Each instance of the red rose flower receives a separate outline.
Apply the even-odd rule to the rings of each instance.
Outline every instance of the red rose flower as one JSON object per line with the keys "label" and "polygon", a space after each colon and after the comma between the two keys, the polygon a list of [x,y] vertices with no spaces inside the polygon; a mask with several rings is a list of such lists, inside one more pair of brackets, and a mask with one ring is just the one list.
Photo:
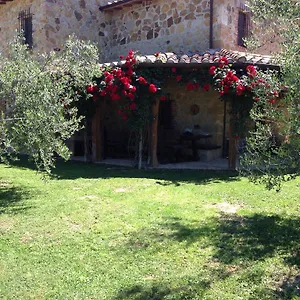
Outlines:
{"label": "red rose flower", "polygon": [[186,84],[186,87],[188,91],[193,91],[195,88],[194,84],[189,82],[189,83]]}
{"label": "red rose flower", "polygon": [[226,65],[228,65],[228,59],[225,57],[220,57],[218,61],[220,65],[221,69],[222,68]]}
{"label": "red rose flower", "polygon": [[276,103],[275,102],[275,99],[269,99],[268,102],[272,104]]}
{"label": "red rose flower", "polygon": [[99,87],[96,85],[94,85],[93,88],[93,93],[95,93],[99,92]]}
{"label": "red rose flower", "polygon": [[127,93],[129,94],[126,96],[130,97],[128,98],[133,101],[135,99],[135,95],[131,93]]}
{"label": "red rose flower", "polygon": [[198,89],[200,86],[200,84],[198,82],[194,84],[194,89]]}
{"label": "red rose flower", "polygon": [[87,93],[93,93],[93,86],[92,85],[88,85],[86,88]]}
{"label": "red rose flower", "polygon": [[131,86],[130,88],[130,92],[135,93],[136,91],[136,87],[135,86]]}
{"label": "red rose flower", "polygon": [[123,114],[123,120],[125,120],[125,122],[128,118],[127,114]]}
{"label": "red rose flower", "polygon": [[131,103],[129,108],[131,109],[129,110],[136,110],[136,104],[137,103],[133,102]]}
{"label": "red rose flower", "polygon": [[167,97],[164,95],[163,94],[160,98],[161,101],[166,101]]}
{"label": "red rose flower", "polygon": [[144,77],[140,76],[138,79],[139,83],[143,85],[147,85],[148,83],[146,79]]}
{"label": "red rose flower", "polygon": [[121,69],[117,69],[115,73],[116,77],[121,78],[123,73]]}
{"label": "red rose flower", "polygon": [[238,96],[241,96],[246,89],[246,87],[242,85],[238,85],[236,88],[236,92]]}
{"label": "red rose flower", "polygon": [[117,114],[121,115],[122,114],[122,110],[120,109],[118,109],[117,112]]}
{"label": "red rose flower", "polygon": [[124,85],[124,89],[129,90],[131,87],[132,86],[128,83],[127,83],[125,84]]}
{"label": "red rose flower", "polygon": [[158,57],[160,53],[161,52],[157,52],[153,55],[156,57]]}
{"label": "red rose flower", "polygon": [[123,60],[124,58],[123,54],[122,56],[121,54],[120,59]]}
{"label": "red rose flower", "polygon": [[205,91],[209,91],[210,87],[210,85],[209,84],[205,84],[203,87],[203,88]]}
{"label": "red rose flower", "polygon": [[248,76],[251,78],[254,78],[257,74],[256,68],[252,65],[248,65],[246,68],[247,74],[248,72]]}
{"label": "red rose flower", "polygon": [[104,90],[103,89],[100,93],[101,98],[102,97],[105,97],[107,94],[108,93]]}
{"label": "red rose flower", "polygon": [[113,80],[113,78],[114,78],[112,74],[110,74],[105,77],[105,82],[107,83]]}
{"label": "red rose flower", "polygon": [[214,75],[216,70],[216,66],[211,66],[209,72],[210,75]]}
{"label": "red rose flower", "polygon": [[125,77],[121,77],[120,80],[124,85],[129,84],[129,78],[128,78],[124,76]]}
{"label": "red rose flower", "polygon": [[[131,63],[128,61],[125,61],[127,62],[123,65],[127,68],[131,68]],[[125,58],[128,59],[129,59],[129,57]]]}
{"label": "red rose flower", "polygon": [[181,81],[182,77],[183,76],[178,75],[177,77],[176,75],[176,80],[177,82]]}
{"label": "red rose flower", "polygon": [[257,102],[261,99],[260,98],[256,96],[256,98],[255,96],[253,100],[256,102]]}
{"label": "red rose flower", "polygon": [[238,82],[239,80],[239,79],[235,74],[234,76],[233,74],[232,79],[234,82]]}
{"label": "red rose flower", "polygon": [[125,73],[129,76],[132,77],[134,73],[132,69],[130,69]]}
{"label": "red rose flower", "polygon": [[156,93],[157,92],[157,88],[154,84],[150,84],[149,87],[149,92],[152,93]]}
{"label": "red rose flower", "polygon": [[174,67],[170,70],[174,73],[176,73],[176,71],[177,71],[175,67]]}
{"label": "red rose flower", "polygon": [[278,92],[277,91],[273,91],[273,95],[276,97],[278,97]]}
{"label": "red rose flower", "polygon": [[228,94],[230,89],[231,88],[227,85],[226,84],[223,88],[224,94]]}
{"label": "red rose flower", "polygon": [[117,101],[121,99],[121,96],[118,94],[111,94],[111,100],[113,101]]}

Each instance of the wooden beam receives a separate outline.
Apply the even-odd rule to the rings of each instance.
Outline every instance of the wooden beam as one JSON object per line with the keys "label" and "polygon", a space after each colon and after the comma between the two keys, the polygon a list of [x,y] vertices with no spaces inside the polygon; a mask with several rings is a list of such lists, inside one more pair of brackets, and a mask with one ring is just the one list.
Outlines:
{"label": "wooden beam", "polygon": [[158,125],[159,109],[160,101],[161,100],[157,99],[156,100],[152,105],[152,118],[153,116],[151,127],[151,159],[150,163],[151,167],[158,167],[159,163],[158,162],[157,156],[157,152],[158,132]]}
{"label": "wooden beam", "polygon": [[228,168],[232,170],[234,170],[236,169],[237,153],[237,145],[238,139],[234,136],[233,135],[233,128],[232,124],[230,124],[229,129],[229,145],[228,162]]}

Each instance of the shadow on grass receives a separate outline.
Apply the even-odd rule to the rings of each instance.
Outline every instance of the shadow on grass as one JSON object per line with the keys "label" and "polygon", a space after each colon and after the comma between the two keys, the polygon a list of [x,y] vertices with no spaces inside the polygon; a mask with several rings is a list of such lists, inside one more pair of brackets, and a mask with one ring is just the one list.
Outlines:
{"label": "shadow on grass", "polygon": [[205,292],[209,289],[210,285],[210,281],[192,278],[184,279],[184,283],[172,285],[175,283],[156,283],[141,285],[143,284],[137,284],[125,289],[120,290],[118,294],[112,300],[129,300],[127,299],[136,300],[159,300],[164,299],[168,296],[169,299],[199,299],[199,297],[203,296]]}
{"label": "shadow on grass", "polygon": [[[238,181],[239,179],[237,172],[231,171],[224,171],[178,170],[139,170],[131,168],[101,165],[81,162],[74,162],[70,161],[68,162],[58,161],[55,168],[52,172],[54,178],[64,180],[69,180],[81,178],[92,179],[103,178],[101,179],[118,178],[145,178],[157,180],[157,185],[166,186],[172,185],[179,186],[183,183],[192,183],[200,185],[214,182],[227,181],[225,182],[234,181]],[[11,163],[12,166],[20,168],[36,170],[35,166],[24,157],[19,160]]]}
{"label": "shadow on grass", "polygon": [[11,184],[0,178],[0,215],[4,213],[14,214],[21,213],[25,211],[31,207],[27,205],[23,202],[28,198],[29,194],[25,189],[18,187],[11,186]]}
{"label": "shadow on grass", "polygon": [[[272,287],[265,287],[259,286],[265,272],[261,265],[260,274],[253,266],[257,263],[279,255],[290,269],[300,270],[300,218],[285,218],[278,215],[269,215],[257,214],[249,216],[242,216],[221,214],[220,218],[212,218],[202,226],[195,222],[187,224],[181,218],[171,218],[154,230],[144,229],[130,237],[126,247],[131,251],[143,251],[152,245],[155,252],[162,247],[168,247],[168,241],[186,242],[186,248],[195,243],[199,243],[199,247],[204,248],[208,247],[213,249],[212,265],[214,261],[220,263],[220,269],[227,270],[227,274],[211,275],[212,280],[222,280],[231,274],[231,269],[247,268],[241,279],[246,282],[258,285],[255,291],[258,300],[268,296],[274,299],[292,299],[296,296],[300,297],[300,276],[283,277]],[[180,298],[178,290],[173,290],[163,285],[154,285],[150,288],[146,286],[134,286],[122,291],[116,299],[163,299],[167,295],[172,295],[174,299],[193,299],[195,295],[199,296],[199,288],[203,287],[203,294],[209,287],[209,281],[195,286],[187,285],[179,289],[188,291]],[[209,264],[206,268],[210,268]],[[197,291],[196,295],[194,287]]]}
{"label": "shadow on grass", "polygon": [[[215,258],[225,264],[232,264],[242,261],[246,262],[257,261],[267,258],[279,253],[284,259],[286,263],[300,267],[300,218],[284,218],[278,215],[267,215],[257,214],[250,216],[243,216],[222,214],[220,219],[214,221],[205,226],[194,226],[190,227],[177,220],[171,220],[164,225],[173,232],[167,237],[179,241],[185,241],[189,244],[197,241],[202,237],[208,237],[211,243],[216,250],[215,254]],[[215,228],[212,224],[217,224]]]}

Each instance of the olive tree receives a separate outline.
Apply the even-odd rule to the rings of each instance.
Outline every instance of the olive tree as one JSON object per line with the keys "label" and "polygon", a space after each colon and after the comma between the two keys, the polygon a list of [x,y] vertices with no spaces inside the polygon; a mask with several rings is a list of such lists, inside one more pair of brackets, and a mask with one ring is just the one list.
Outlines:
{"label": "olive tree", "polygon": [[[255,125],[248,138],[248,149],[242,161],[242,173],[247,175],[255,182],[260,182],[266,184],[269,189],[275,187],[280,188],[282,181],[288,180],[298,175],[300,171],[300,29],[300,1],[272,0],[249,0],[249,4],[253,13],[254,23],[255,30],[251,39],[249,39],[248,44],[254,51],[258,48],[267,43],[271,43],[275,42],[279,45],[278,52],[273,54],[280,66],[280,70],[278,74],[272,76],[270,84],[280,84],[282,92],[274,96],[275,103],[271,104],[265,101],[266,105],[255,104],[251,112],[251,117]],[[262,97],[257,89],[258,97]]]}
{"label": "olive tree", "polygon": [[1,130],[0,143],[0,152],[2,160],[20,153],[26,154],[33,159],[39,170],[49,172],[57,156],[68,159],[70,154],[65,141],[81,128],[82,120],[74,104],[79,98],[77,90],[82,89],[90,82],[99,69],[97,65],[98,59],[98,50],[96,46],[88,42],[79,41],[75,37],[71,37],[67,40],[63,49],[44,54],[32,53],[24,43],[20,37],[16,37],[8,46],[8,55],[0,57],[0,106],[1,110],[0,121]]}

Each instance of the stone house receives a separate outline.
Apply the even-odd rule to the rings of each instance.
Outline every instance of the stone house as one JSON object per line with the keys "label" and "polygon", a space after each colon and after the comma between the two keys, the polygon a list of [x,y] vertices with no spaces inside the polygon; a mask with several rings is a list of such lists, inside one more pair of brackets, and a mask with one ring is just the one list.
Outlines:
{"label": "stone house", "polygon": [[[215,61],[220,54],[226,56],[239,66],[251,63],[259,64],[264,67],[272,67],[269,55],[273,49],[273,45],[264,47],[262,55],[254,55],[246,53],[243,40],[248,34],[251,28],[251,14],[244,0],[116,0],[112,2],[105,0],[0,0],[0,41],[9,41],[14,35],[17,30],[24,29],[26,41],[34,51],[44,52],[62,47],[66,38],[73,33],[80,39],[93,41],[98,45],[101,51],[101,62],[108,62],[116,61],[120,55],[125,55],[130,49],[138,50],[146,57],[140,67],[155,67],[158,62],[152,54],[156,52],[165,53],[166,58],[163,62],[166,67],[173,67],[184,68],[188,71],[196,67],[208,69]],[[176,133],[181,133],[187,128],[199,127],[203,132],[211,133],[210,143],[223,147],[223,154],[226,146],[225,141],[229,134],[226,125],[226,111],[216,92],[187,92],[184,88],[170,83],[166,88],[169,93],[170,104],[166,115],[172,115],[172,128]],[[104,133],[111,137],[119,135],[124,126],[112,117],[112,112],[108,109],[101,123],[99,114],[95,119],[93,139],[92,138],[94,160],[103,159],[103,128],[114,128],[109,132]],[[158,130],[158,140],[163,140],[168,131]],[[2,43],[0,50],[5,53],[4,45]],[[217,150],[217,156],[221,156],[221,150]]]}
{"label": "stone house", "polygon": [[[32,35],[32,48],[42,52],[62,47],[65,40],[70,34],[75,33],[79,39],[95,41],[102,51],[102,60],[107,61],[118,58],[120,54],[126,53],[131,49],[138,49],[144,54],[152,54],[158,51],[167,52],[186,53],[215,48],[244,51],[242,38],[246,35],[250,25],[250,14],[243,0],[167,0],[116,0],[109,4],[107,0],[0,0],[0,41],[8,41],[14,36],[17,30],[23,29],[27,34]],[[263,54],[269,54],[272,48],[266,47]],[[4,46],[0,44],[0,49]]]}

